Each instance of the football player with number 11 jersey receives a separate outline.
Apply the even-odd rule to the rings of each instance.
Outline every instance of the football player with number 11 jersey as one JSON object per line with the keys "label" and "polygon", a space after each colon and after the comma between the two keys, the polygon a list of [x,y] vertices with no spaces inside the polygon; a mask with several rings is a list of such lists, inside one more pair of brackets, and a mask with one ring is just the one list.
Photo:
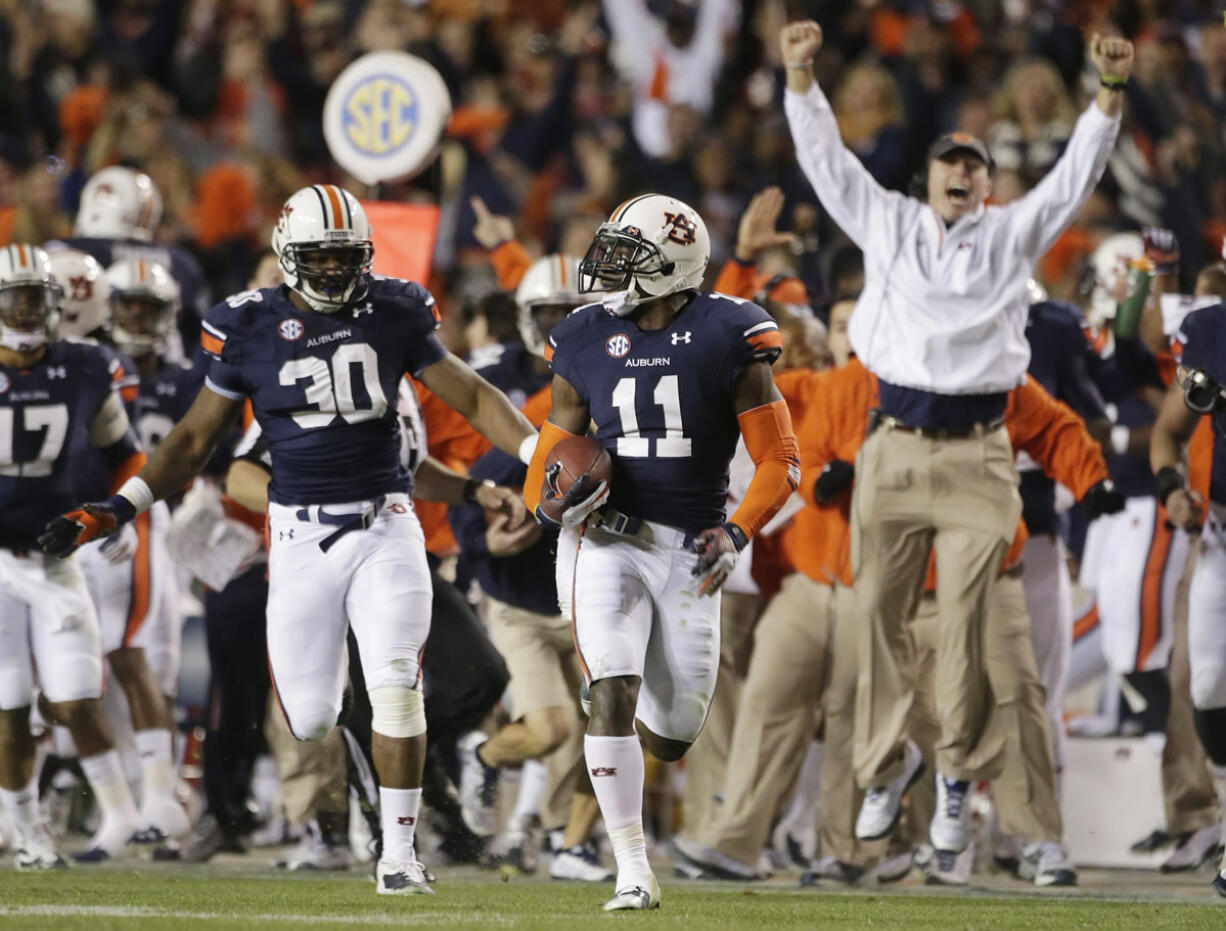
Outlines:
{"label": "football player with number 11 jersey", "polygon": [[[580,308],[553,329],[545,352],[554,372],[551,414],[541,433],[525,485],[526,502],[541,519],[562,524],[556,564],[559,598],[570,619],[590,695],[591,715],[585,740],[586,762],[619,867],[614,896],[604,910],[654,909],[660,902],[659,887],[646,858],[641,818],[644,769],[640,739],[659,760],[679,760],[702,730],[714,690],[720,650],[720,588],[746,543],[780,508],[799,482],[799,457],[788,410],[773,381],[770,366],[783,347],[779,328],[763,309],[748,301],[699,291],[711,247],[704,221],[691,207],[671,197],[648,193],[624,203],[599,230],[580,267],[581,290],[606,292],[600,303]],[[590,421],[613,462],[609,485],[584,473],[561,495],[547,456],[562,439],[587,432]],[[756,464],[755,477],[737,513],[725,520],[728,472],[739,434]]]}
{"label": "football player with number 11 jersey", "polygon": [[337,722],[346,670],[346,631],[354,628],[372,709],[372,749],[380,784],[383,853],[376,870],[379,894],[430,893],[414,845],[426,741],[419,665],[429,627],[431,584],[422,531],[411,502],[412,476],[400,460],[401,432],[395,401],[405,372],[417,378],[498,447],[523,459],[537,434],[509,400],[446,350],[434,333],[439,321],[432,296],[417,283],[371,275],[373,248],[365,212],[353,195],[332,185],[313,185],[294,194],[284,206],[271,240],[286,280],[285,286],[239,293],[213,309],[204,322],[201,344],[211,360],[205,386],[184,418],[163,440],[142,472],[106,502],[87,505],[54,521],[44,536],[46,550],[57,556],[115,528],[181,487],[201,469],[248,399],[270,447],[268,649],[273,688],[291,731],[301,740],[323,737]]}

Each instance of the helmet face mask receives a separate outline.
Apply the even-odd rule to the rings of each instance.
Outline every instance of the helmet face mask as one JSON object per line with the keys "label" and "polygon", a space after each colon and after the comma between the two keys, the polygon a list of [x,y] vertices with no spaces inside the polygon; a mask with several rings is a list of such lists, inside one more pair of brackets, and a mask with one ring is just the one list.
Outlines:
{"label": "helmet face mask", "polygon": [[134,356],[161,355],[168,351],[180,302],[179,286],[163,265],[138,260],[123,260],[111,266],[105,274],[110,287],[109,320],[111,338],[122,351]]}
{"label": "helmet face mask", "polygon": [[314,185],[298,191],[286,201],[272,235],[272,246],[284,275],[286,285],[315,312],[334,313],[365,296],[374,253],[369,224],[362,206],[353,195],[334,185]]}
{"label": "helmet face mask", "polygon": [[645,194],[631,199],[617,208],[608,221],[600,226],[580,266],[580,292],[605,291],[602,302],[607,311],[618,316],[628,315],[643,302],[700,287],[710,258],[710,239],[704,220],[689,205],[667,195]]}
{"label": "helmet face mask", "polygon": [[641,232],[634,226],[621,231],[613,223],[605,223],[599,228],[580,265],[580,291],[586,293],[596,291],[623,291],[631,288],[638,276],[654,276],[672,273],[673,263],[667,261],[657,245],[643,240]]}
{"label": "helmet face mask", "polygon": [[16,352],[30,352],[56,340],[63,290],[52,275],[49,259],[41,248],[23,245],[11,245],[0,251],[0,346]]}

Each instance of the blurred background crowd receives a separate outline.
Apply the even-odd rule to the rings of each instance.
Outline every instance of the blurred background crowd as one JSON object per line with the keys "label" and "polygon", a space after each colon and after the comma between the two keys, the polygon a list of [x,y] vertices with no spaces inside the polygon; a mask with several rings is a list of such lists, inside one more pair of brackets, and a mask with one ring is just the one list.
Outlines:
{"label": "blurred background crowd", "polygon": [[[796,165],[781,107],[782,77],[774,36],[785,19],[809,14],[827,34],[815,71],[835,106],[844,139],[884,186],[905,191],[932,138],[956,128],[986,138],[996,161],[995,200],[1004,203],[1023,194],[1056,160],[1097,81],[1084,57],[1085,35],[1120,32],[1137,42],[1139,64],[1128,94],[1125,128],[1103,185],[1038,270],[1053,297],[1074,298],[1091,250],[1109,232],[1157,224],[1176,231],[1189,271],[1218,254],[1226,222],[1226,32],[1219,7],[1203,0],[969,0],[435,0],[0,0],[0,241],[41,242],[68,235],[84,179],[103,166],[124,163],[150,174],[166,206],[159,237],[197,254],[214,296],[240,290],[285,197],[306,182],[333,180],[363,196],[436,203],[443,208],[431,286],[454,321],[498,284],[477,235],[473,196],[512,220],[531,251],[583,253],[594,225],[626,196],[650,188],[667,191],[696,206],[712,230],[712,275],[734,251],[737,221],[754,191],[776,184],[786,197],[780,228],[791,235],[771,261],[801,276],[815,309],[829,303],[846,245],[825,218]],[[375,191],[344,175],[329,158],[319,118],[328,87],[350,60],[370,50],[406,49],[434,63],[448,85],[455,109],[438,160],[421,178]],[[448,338],[463,351],[463,329],[452,326]]]}

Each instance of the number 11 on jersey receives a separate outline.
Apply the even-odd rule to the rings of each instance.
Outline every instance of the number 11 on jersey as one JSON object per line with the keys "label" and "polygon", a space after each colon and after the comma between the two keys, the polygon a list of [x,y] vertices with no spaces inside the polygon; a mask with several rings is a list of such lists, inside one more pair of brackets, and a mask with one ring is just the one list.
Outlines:
{"label": "number 11 on jersey", "polygon": [[652,394],[653,404],[663,409],[664,436],[653,438],[641,436],[635,402],[638,379],[634,377],[623,377],[617,383],[612,393],[611,403],[618,410],[623,435],[617,438],[616,453],[624,457],[647,457],[653,455],[651,444],[655,444],[654,455],[663,458],[683,458],[691,455],[692,440],[685,436],[680,401],[678,375],[663,375],[657,383]]}

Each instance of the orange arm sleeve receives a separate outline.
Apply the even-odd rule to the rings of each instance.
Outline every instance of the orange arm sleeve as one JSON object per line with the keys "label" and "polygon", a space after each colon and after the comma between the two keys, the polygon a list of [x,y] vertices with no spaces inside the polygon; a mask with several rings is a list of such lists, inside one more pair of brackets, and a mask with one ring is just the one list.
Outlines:
{"label": "orange arm sleeve", "polygon": [[1006,423],[1014,448],[1027,452],[1043,469],[1045,474],[1069,488],[1079,500],[1090,487],[1110,476],[1100,446],[1090,436],[1080,418],[1068,407],[1052,397],[1032,377],[1028,376],[1026,382],[1013,391],[1006,414]]}
{"label": "orange arm sleeve", "polygon": [[512,291],[517,288],[532,261],[523,245],[513,238],[492,249],[490,256],[500,286],[503,290]]}
{"label": "orange arm sleeve", "polygon": [[145,452],[139,451],[134,453],[126,459],[111,473],[111,493],[116,494],[118,490],[128,479],[137,475],[143,468],[148,460]]}
{"label": "orange arm sleeve", "polygon": [[736,297],[752,300],[757,290],[756,280],[757,276],[757,268],[755,264],[743,264],[733,259],[729,259],[722,268],[712,288],[713,291]]}
{"label": "orange arm sleeve", "polygon": [[523,495],[526,507],[534,515],[541,500],[542,487],[545,477],[546,460],[550,451],[562,440],[573,435],[547,420],[542,426],[532,459],[524,482]]}
{"label": "orange arm sleeve", "polygon": [[799,453],[786,401],[778,400],[739,414],[738,421],[746,447],[756,466],[755,474],[740,505],[730,520],[751,537],[776,514],[799,484],[800,466]]}

